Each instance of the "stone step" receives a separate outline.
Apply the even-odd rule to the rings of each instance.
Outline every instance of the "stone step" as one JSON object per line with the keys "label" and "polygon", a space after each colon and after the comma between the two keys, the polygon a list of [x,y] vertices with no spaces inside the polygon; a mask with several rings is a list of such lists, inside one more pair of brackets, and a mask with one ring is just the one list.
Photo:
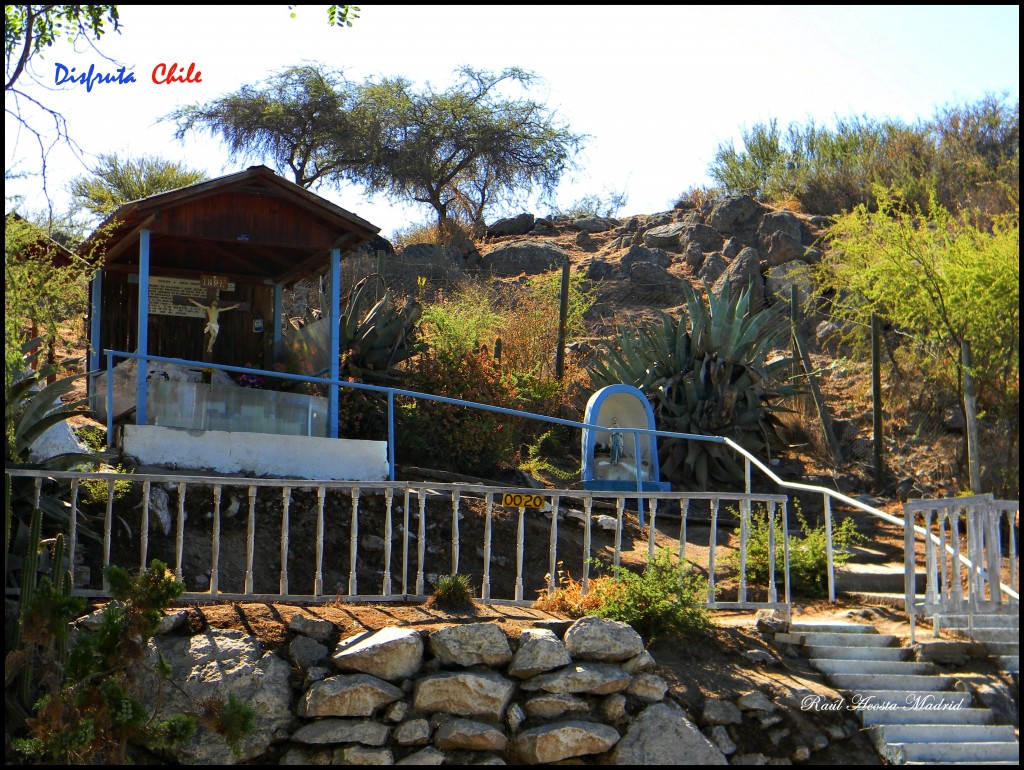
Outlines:
{"label": "stone step", "polygon": [[[987,643],[991,642],[1000,643],[1019,643],[1019,633],[1018,629],[1012,628],[977,628],[976,626],[969,636],[974,640]],[[966,629],[960,633],[968,634]]]}
{"label": "stone step", "polygon": [[982,644],[991,657],[1019,655],[1019,642],[997,642],[985,641],[980,643]]}
{"label": "stone step", "polygon": [[922,709],[904,708],[888,710],[862,710],[858,712],[865,727],[876,725],[940,725],[948,727],[950,725],[985,725],[993,723],[994,719],[992,711],[986,708],[973,708],[964,706],[959,708],[937,709],[926,708]]}
{"label": "stone step", "polygon": [[847,566],[852,563],[863,564],[879,564],[892,563],[893,558],[892,554],[884,552],[864,546],[853,546],[846,549],[850,556],[850,561]]}
{"label": "stone step", "polygon": [[798,633],[802,634],[811,633],[833,633],[856,634],[878,634],[873,625],[848,623],[839,621],[831,622],[825,622],[795,622],[790,624],[789,633]]}
{"label": "stone step", "polygon": [[867,690],[893,689],[899,691],[943,691],[951,689],[956,681],[953,677],[941,675],[901,674],[844,674],[829,675],[829,680],[836,688],[856,692]]}
{"label": "stone step", "polygon": [[980,743],[985,742],[1015,742],[1015,732],[1013,727],[1008,725],[980,724],[958,724],[954,732],[948,724],[891,724],[874,726],[867,732],[877,748],[886,743],[939,743],[948,742],[954,735],[958,742]]}
{"label": "stone step", "polygon": [[809,646],[805,648],[810,659],[855,660],[888,661],[895,662],[910,659],[912,651],[908,648],[892,647],[864,647],[842,646]]}
{"label": "stone step", "polygon": [[882,756],[894,763],[919,762],[941,763],[954,762],[990,763],[997,761],[1019,761],[1019,742],[931,742],[921,743],[888,744],[881,752]]}
{"label": "stone step", "polygon": [[[864,564],[848,563],[835,572],[835,586],[837,591],[854,592],[884,592],[901,593],[905,592],[905,567],[901,564]],[[916,572],[915,592],[923,593],[926,588],[926,576],[924,572]]]}
{"label": "stone step", "polygon": [[818,658],[812,658],[810,662],[812,666],[826,674],[901,675],[917,675],[936,674],[936,667],[930,663],[912,662],[906,661],[853,660]]}
{"label": "stone step", "polygon": [[[977,614],[973,616],[973,623],[975,628],[1019,628],[1019,614],[987,614]],[[967,614],[959,614],[957,615],[939,615],[938,619],[942,628],[952,628],[966,630],[970,624],[970,620]]]}
{"label": "stone step", "polygon": [[994,660],[1000,670],[1011,673],[1020,673],[1019,660],[1019,655],[1001,655],[995,657]]}
{"label": "stone step", "polygon": [[957,691],[914,690],[894,689],[876,690],[863,689],[855,691],[851,700],[851,705],[859,706],[859,710],[865,713],[870,711],[917,710],[927,711],[932,710],[938,713],[945,709],[968,709],[972,703],[972,696],[968,693]]}
{"label": "stone step", "polygon": [[775,634],[775,639],[780,642],[800,645],[815,646],[888,647],[898,645],[899,638],[893,635],[862,633],[809,632],[800,634],[794,633]]}

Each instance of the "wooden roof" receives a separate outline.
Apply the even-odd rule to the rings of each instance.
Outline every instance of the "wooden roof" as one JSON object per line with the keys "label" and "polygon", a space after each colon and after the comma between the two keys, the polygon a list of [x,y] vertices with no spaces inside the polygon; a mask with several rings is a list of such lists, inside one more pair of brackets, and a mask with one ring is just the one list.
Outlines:
{"label": "wooden roof", "polygon": [[327,262],[332,247],[347,252],[372,239],[381,228],[283,178],[264,166],[254,166],[244,171],[124,204],[101,224],[83,246],[80,253],[101,255],[104,270],[134,272],[138,271],[140,231],[150,230],[150,269],[152,274],[190,277],[205,273],[219,274],[243,283],[287,283],[320,271]]}

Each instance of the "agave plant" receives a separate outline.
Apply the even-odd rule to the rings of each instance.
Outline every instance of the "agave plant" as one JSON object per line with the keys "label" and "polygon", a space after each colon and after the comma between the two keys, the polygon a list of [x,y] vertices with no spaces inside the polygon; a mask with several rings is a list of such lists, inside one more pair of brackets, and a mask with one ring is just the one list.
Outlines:
{"label": "agave plant", "polygon": [[[632,384],[644,392],[651,401],[658,429],[691,434],[729,437],[751,452],[762,456],[774,444],[781,443],[777,413],[784,409],[781,400],[797,391],[792,385],[776,383],[776,375],[792,363],[791,358],[768,359],[783,340],[787,328],[784,316],[769,308],[753,309],[750,288],[734,294],[727,282],[718,297],[708,290],[706,303],[688,286],[684,287],[687,318],[677,320],[662,312],[658,323],[635,330],[620,328],[617,341],[588,371],[594,388],[616,383]],[[743,465],[733,451],[721,444],[692,440],[660,439],[659,458],[663,477],[686,487],[707,488],[709,482],[736,484],[743,480]]]}
{"label": "agave plant", "polygon": [[[420,305],[413,300],[399,305],[392,291],[384,286],[382,277],[375,274],[359,281],[346,296],[341,308],[340,329],[340,345],[343,375],[374,384],[396,384],[399,379],[396,366],[421,350],[423,344],[415,340],[415,330],[422,312]],[[297,369],[321,372],[326,370],[330,327],[325,317],[304,326],[299,333],[290,335],[286,353],[289,363]],[[326,295],[321,292],[320,307],[325,308],[328,302]],[[384,288],[383,296],[374,302],[378,288]]]}

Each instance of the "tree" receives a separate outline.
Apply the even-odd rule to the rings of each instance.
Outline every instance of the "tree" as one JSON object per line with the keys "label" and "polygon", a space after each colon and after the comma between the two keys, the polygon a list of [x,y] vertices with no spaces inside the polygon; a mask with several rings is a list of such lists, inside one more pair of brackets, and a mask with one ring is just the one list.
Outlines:
{"label": "tree", "polygon": [[372,162],[354,173],[372,191],[430,206],[436,214],[440,231],[446,232],[453,214],[475,222],[482,217],[484,210],[536,186],[549,197],[586,137],[572,132],[544,104],[522,96],[515,98],[503,95],[502,86],[519,85],[524,91],[536,82],[536,76],[518,68],[508,68],[499,73],[462,67],[454,84],[441,92],[429,85],[417,91],[408,80],[398,77],[364,85],[365,110],[377,119]]}
{"label": "tree", "polygon": [[176,136],[180,139],[192,130],[204,130],[225,141],[231,159],[269,160],[279,172],[290,173],[295,183],[307,188],[327,180],[338,182],[353,167],[365,162],[367,156],[358,87],[346,80],[342,72],[311,65],[288,67],[262,84],[244,85],[236,92],[204,104],[179,108],[164,118],[178,123]]}
{"label": "tree", "polygon": [[96,217],[105,218],[123,204],[206,180],[205,172],[188,168],[182,163],[165,160],[157,156],[148,156],[121,158],[115,153],[99,155],[97,164],[91,171],[91,175],[79,176],[70,183],[73,206],[83,207]]}

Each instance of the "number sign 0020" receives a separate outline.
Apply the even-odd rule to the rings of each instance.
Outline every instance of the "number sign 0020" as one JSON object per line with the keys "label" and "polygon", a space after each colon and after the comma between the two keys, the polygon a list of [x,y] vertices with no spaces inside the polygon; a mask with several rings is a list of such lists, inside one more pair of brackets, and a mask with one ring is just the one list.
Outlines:
{"label": "number sign 0020", "polygon": [[506,507],[519,508],[542,509],[545,504],[545,499],[543,495],[533,494],[509,493],[504,493],[501,497],[501,505]]}

